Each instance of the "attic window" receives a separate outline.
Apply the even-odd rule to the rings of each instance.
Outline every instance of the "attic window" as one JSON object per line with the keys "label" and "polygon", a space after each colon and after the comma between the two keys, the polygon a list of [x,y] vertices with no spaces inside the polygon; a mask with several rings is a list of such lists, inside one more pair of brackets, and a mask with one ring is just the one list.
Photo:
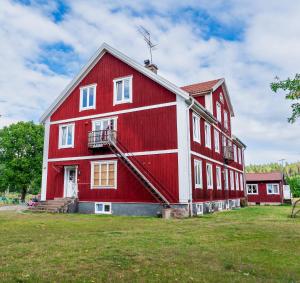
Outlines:
{"label": "attic window", "polygon": [[224,98],[222,92],[220,92],[220,102],[223,103],[224,103]]}
{"label": "attic window", "polygon": [[132,101],[132,76],[130,76],[128,77],[120,78],[116,79],[113,81],[114,87],[114,105],[118,104],[127,103],[131,103]]}
{"label": "attic window", "polygon": [[95,109],[96,95],[96,84],[91,85],[85,86],[80,88],[80,111],[91,109]]}

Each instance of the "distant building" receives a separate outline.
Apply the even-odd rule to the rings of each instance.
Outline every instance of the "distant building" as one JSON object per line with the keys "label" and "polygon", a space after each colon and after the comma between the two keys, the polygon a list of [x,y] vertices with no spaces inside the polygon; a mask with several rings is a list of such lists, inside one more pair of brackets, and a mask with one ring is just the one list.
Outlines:
{"label": "distant building", "polygon": [[285,186],[286,190],[288,186],[285,185],[284,175],[280,172],[274,172],[270,173],[246,173],[246,184],[248,200],[248,204],[279,204],[283,203],[284,199],[284,195],[283,190]]}

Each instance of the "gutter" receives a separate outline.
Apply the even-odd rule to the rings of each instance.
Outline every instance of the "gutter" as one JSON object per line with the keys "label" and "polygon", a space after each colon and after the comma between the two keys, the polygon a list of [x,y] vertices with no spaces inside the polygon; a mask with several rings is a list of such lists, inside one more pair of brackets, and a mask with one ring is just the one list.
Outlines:
{"label": "gutter", "polygon": [[248,147],[238,138],[234,135],[232,135],[232,139],[235,141],[241,146],[245,149]]}

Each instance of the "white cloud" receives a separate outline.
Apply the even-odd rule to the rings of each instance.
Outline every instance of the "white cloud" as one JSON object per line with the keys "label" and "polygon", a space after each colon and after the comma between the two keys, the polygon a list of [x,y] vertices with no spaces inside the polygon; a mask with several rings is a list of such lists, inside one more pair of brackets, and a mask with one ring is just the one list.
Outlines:
{"label": "white cloud", "polygon": [[[150,29],[159,45],[154,54],[155,61],[158,65],[160,74],[179,85],[221,77],[226,78],[236,115],[233,122],[235,132],[248,146],[246,156],[248,163],[274,161],[284,157],[290,161],[300,160],[300,124],[289,125],[286,119],[290,114],[289,102],[285,101],[283,96],[271,94],[269,84],[277,74],[282,78],[298,73],[300,37],[300,27],[298,20],[300,4],[295,1],[244,1],[242,6],[239,1],[226,1],[138,1],[86,1],[76,0],[68,1],[69,11],[60,22],[55,23],[50,13],[57,8],[54,4],[26,6],[7,0],[2,0],[0,12],[0,115],[0,127],[19,120],[36,120],[66,85],[73,75],[72,70],[78,71],[80,67],[104,41],[137,60],[141,62],[149,56],[141,37],[137,34],[136,27],[141,24]],[[191,14],[181,14],[180,9],[188,7],[206,13],[206,21],[218,19],[220,27],[228,30],[231,26],[235,30],[241,29],[241,34],[236,41],[212,37],[208,39],[204,36],[208,29],[205,23],[194,22]],[[68,76],[53,72],[46,63],[38,59],[48,53],[43,46],[61,42],[73,48],[75,58],[61,54],[50,53],[50,56],[57,56],[57,61],[61,60],[68,65]]]}

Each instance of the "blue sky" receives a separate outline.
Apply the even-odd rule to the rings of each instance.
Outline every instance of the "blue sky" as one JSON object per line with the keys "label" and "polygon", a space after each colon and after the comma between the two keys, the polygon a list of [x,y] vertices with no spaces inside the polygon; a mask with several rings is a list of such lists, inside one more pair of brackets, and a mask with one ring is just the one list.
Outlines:
{"label": "blue sky", "polygon": [[67,1],[21,0],[2,0],[0,12],[0,102],[0,127],[22,120],[33,120],[37,122],[40,116],[94,52],[104,41],[142,63],[148,56],[142,37],[137,33],[137,26],[142,25],[150,30],[158,47],[154,54],[154,61],[159,67],[159,74],[176,84],[181,85],[217,78],[225,77],[236,115],[233,119],[234,133],[248,145],[246,156],[246,163],[275,162],[284,157],[288,162],[300,160],[300,128],[299,121],[292,125],[287,123],[291,104],[284,100],[283,96],[271,94],[269,85],[276,75],[285,78],[299,72],[300,55],[298,49],[300,45],[300,26],[298,22],[300,11],[300,1],[272,1],[244,0],[241,6],[241,1],[233,0],[142,1],[71,0]]}

